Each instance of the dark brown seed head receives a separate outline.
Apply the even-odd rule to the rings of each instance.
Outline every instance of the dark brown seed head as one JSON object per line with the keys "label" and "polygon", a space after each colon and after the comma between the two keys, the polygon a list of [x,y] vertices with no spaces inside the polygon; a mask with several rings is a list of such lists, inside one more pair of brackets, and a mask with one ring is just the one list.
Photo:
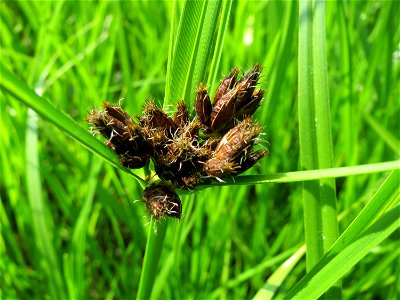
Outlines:
{"label": "dark brown seed head", "polygon": [[133,122],[129,114],[123,110],[120,106],[116,105],[113,105],[107,102],[103,102],[102,106],[103,106],[105,114],[119,121],[125,125],[127,125],[127,126],[133,123]]}
{"label": "dark brown seed head", "polygon": [[88,122],[94,125],[92,129],[99,132],[107,139],[105,144],[116,152],[116,153],[120,158],[121,164],[129,168],[142,168],[149,160],[149,156],[153,151],[152,145],[144,138],[141,127],[133,122],[130,116],[120,106],[112,105],[107,102],[103,102],[103,110],[99,110],[95,109],[88,114],[87,119]]}
{"label": "dark brown seed head", "polygon": [[211,156],[212,151],[209,149],[201,147],[194,136],[190,132],[192,122],[186,126],[187,130],[179,135],[174,135],[169,144],[165,146],[165,151],[159,153],[154,158],[156,174],[162,179],[171,182],[176,186],[181,188],[188,187],[187,182],[190,186],[194,180],[187,180],[187,178],[192,178],[195,174],[200,173],[206,160]]}
{"label": "dark brown seed head", "polygon": [[[251,96],[257,84],[259,78],[261,74],[261,69],[260,65],[256,64],[236,83],[237,88],[238,86],[240,96],[244,96],[246,95]],[[241,100],[243,99],[239,99],[239,101]]]}
{"label": "dark brown seed head", "polygon": [[150,158],[150,156],[146,154],[141,156],[132,154],[132,152],[128,151],[124,153],[119,155],[120,163],[124,166],[132,169],[144,167],[148,162]]}
{"label": "dark brown seed head", "polygon": [[[107,139],[106,144],[118,154],[122,165],[131,168],[138,168],[144,166],[151,158],[154,163],[154,169],[160,179],[164,181],[169,181],[174,188],[183,189],[194,187],[202,182],[215,180],[211,177],[223,178],[227,176],[234,176],[248,169],[267,154],[266,150],[254,152],[253,147],[256,142],[261,131],[261,127],[251,121],[251,117],[259,106],[264,94],[264,90],[256,88],[261,72],[261,67],[257,64],[238,80],[239,68],[234,68],[220,83],[215,93],[212,105],[206,87],[201,84],[197,87],[195,105],[196,117],[191,122],[188,108],[183,101],[179,100],[173,119],[152,101],[147,101],[144,106],[142,115],[137,117],[139,125],[119,106],[104,102],[102,110],[93,110],[87,117],[88,122]],[[181,204],[179,198],[171,188],[163,186],[149,186],[143,193],[147,207],[154,218],[159,219],[166,215],[179,218],[181,214]]]}
{"label": "dark brown seed head", "polygon": [[204,170],[207,175],[216,177],[221,178],[221,179],[234,174],[235,170],[239,168],[239,166],[235,163],[231,161],[212,158],[205,163]]}
{"label": "dark brown seed head", "polygon": [[235,110],[236,94],[236,89],[234,89],[229,91],[221,97],[219,101],[213,106],[211,114],[211,129],[215,131],[223,128],[229,123],[230,123],[233,118]]}
{"label": "dark brown seed head", "polygon": [[234,126],[234,122],[243,120],[247,116],[251,116],[257,109],[263,96],[263,90],[255,90],[256,85],[261,73],[261,67],[257,64],[237,82],[236,77],[239,71],[238,67],[235,69],[222,81],[215,94],[213,104],[211,115],[211,129],[214,131],[226,131]]}
{"label": "dark brown seed head", "polygon": [[261,127],[256,124],[252,122],[250,117],[248,117],[226,133],[221,140],[215,150],[215,158],[228,159],[230,160],[242,155],[242,153],[246,151],[252,147],[257,137],[262,131]]}
{"label": "dark brown seed head", "polygon": [[216,147],[213,156],[205,163],[204,170],[208,175],[214,176],[222,178],[229,175],[236,175],[246,170],[253,165],[254,165],[257,160],[263,157],[267,153],[261,152],[253,152],[253,146],[256,141],[258,136],[261,132],[261,127],[252,122],[250,117],[247,117],[241,122],[226,133]]}
{"label": "dark brown seed head", "polygon": [[257,63],[249,72],[244,75],[236,85],[237,91],[237,101],[235,111],[235,118],[239,119],[245,115],[252,115],[258,107],[261,100],[263,96],[263,90],[256,90],[256,86],[259,78],[261,74],[261,68]]}
{"label": "dark brown seed head", "polygon": [[213,101],[213,105],[215,106],[224,94],[226,94],[229,90],[233,88],[236,82],[236,78],[240,71],[240,68],[234,68],[227,77],[222,80],[215,93]]}
{"label": "dark brown seed head", "polygon": [[196,98],[195,107],[196,113],[202,124],[209,128],[211,124],[210,122],[211,118],[211,113],[212,107],[209,95],[208,96],[207,89],[201,84],[197,87],[196,94]]}
{"label": "dark brown seed head", "polygon": [[156,185],[149,185],[143,192],[143,198],[146,204],[146,206],[151,216],[158,220],[162,218],[166,215],[170,217],[181,219],[182,207],[181,201],[178,195],[170,188],[166,186]]}
{"label": "dark brown seed head", "polygon": [[248,116],[252,116],[260,105],[260,103],[262,99],[264,94],[264,90],[260,89],[256,89],[253,93],[252,97],[246,102],[241,106],[236,108],[235,114],[234,116],[235,120],[240,121],[244,119],[244,118]]}
{"label": "dark brown seed head", "polygon": [[238,175],[246,171],[255,165],[257,162],[259,160],[268,154],[268,150],[266,149],[264,150],[262,150],[250,153],[250,155],[244,157],[240,163],[239,162],[239,167],[236,171],[235,169],[235,175]]}

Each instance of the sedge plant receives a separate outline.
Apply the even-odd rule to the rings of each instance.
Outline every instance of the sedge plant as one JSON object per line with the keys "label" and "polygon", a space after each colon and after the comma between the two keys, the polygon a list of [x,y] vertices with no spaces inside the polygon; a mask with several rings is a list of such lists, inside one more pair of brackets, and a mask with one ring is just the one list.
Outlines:
{"label": "sedge plant", "polygon": [[[398,2],[327,2],[316,0],[295,2],[190,1],[150,2],[32,2],[18,1],[1,3],[1,161],[1,294],[5,299],[34,297],[75,299],[80,298],[216,298],[295,299],[380,297],[396,298],[398,281],[399,151],[399,65],[398,52],[400,32],[395,20],[399,18]],[[202,183],[193,191],[179,191],[183,206],[182,219],[149,219],[140,200],[147,185],[145,169],[132,170],[123,166],[115,153],[90,133],[84,118],[90,110],[105,101],[121,104],[132,115],[139,115],[146,99],[151,98],[168,111],[183,99],[188,107],[195,107],[196,86],[203,83],[213,95],[220,79],[237,65],[248,71],[256,62],[264,67],[259,86],[267,91],[255,118],[263,126],[264,136],[270,154],[245,174],[219,182]]]}

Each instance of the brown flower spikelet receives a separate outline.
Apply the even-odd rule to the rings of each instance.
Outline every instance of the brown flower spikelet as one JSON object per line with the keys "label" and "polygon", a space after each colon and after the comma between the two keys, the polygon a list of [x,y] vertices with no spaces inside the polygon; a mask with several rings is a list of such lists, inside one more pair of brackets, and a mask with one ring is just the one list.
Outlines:
{"label": "brown flower spikelet", "polygon": [[145,101],[142,115],[136,117],[139,124],[135,123],[128,113],[119,106],[104,102],[102,110],[93,109],[87,116],[87,121],[93,125],[93,130],[100,132],[106,139],[105,144],[116,152],[120,159],[121,164],[130,168],[141,168],[152,159],[156,173],[163,182],[150,185],[143,191],[143,197],[149,212],[157,220],[166,216],[181,218],[182,206],[180,200],[174,189],[191,189],[202,183],[208,183],[215,178],[219,180],[229,177],[235,176],[249,169],[268,153],[268,150],[257,150],[253,149],[262,130],[260,126],[252,121],[251,117],[259,106],[265,91],[256,88],[261,72],[261,67],[257,64],[239,79],[240,68],[234,68],[220,83],[215,93],[212,104],[206,87],[201,83],[196,90],[195,109],[196,117],[191,121],[189,110],[184,101],[179,101],[175,112],[172,118],[152,101]]}
{"label": "brown flower spikelet", "polygon": [[209,95],[208,96],[207,90],[203,85],[201,82],[200,84],[196,90],[196,94],[195,107],[196,113],[202,124],[204,124],[208,129],[211,125],[211,115],[212,107]]}
{"label": "brown flower spikelet", "polygon": [[174,114],[174,122],[178,127],[182,128],[189,123],[190,119],[190,117],[187,106],[183,100],[182,100],[178,102],[176,111]]}
{"label": "brown flower spikelet", "polygon": [[260,89],[256,89],[257,82],[261,74],[261,67],[257,64],[238,81],[237,76],[240,71],[240,68],[234,68],[226,78],[222,80],[214,96],[212,107],[210,108],[210,99],[206,89],[200,84],[197,90],[196,101],[196,112],[204,127],[213,131],[219,131],[223,133],[233,127],[236,121],[241,121],[247,116],[252,116],[258,107],[263,97],[263,91]]}
{"label": "brown flower spikelet", "polygon": [[237,175],[245,171],[253,165],[267,153],[263,151],[257,152],[253,152],[253,146],[262,130],[260,126],[252,122],[250,117],[248,117],[231,129],[223,136],[216,148],[212,157],[205,163],[204,170],[208,175],[223,178],[233,175]]}
{"label": "brown flower spikelet", "polygon": [[103,110],[99,110],[95,109],[90,112],[87,117],[88,122],[94,125],[92,129],[99,131],[108,140],[104,143],[119,155],[121,164],[129,168],[141,168],[149,161],[152,150],[152,146],[144,137],[141,127],[134,123],[130,116],[118,106],[112,105],[107,102],[103,102]]}
{"label": "brown flower spikelet", "polygon": [[158,185],[148,185],[143,192],[143,198],[147,208],[152,217],[158,220],[162,218],[166,215],[170,217],[181,219],[182,207],[181,201],[179,197],[175,192],[175,191],[166,186]]}

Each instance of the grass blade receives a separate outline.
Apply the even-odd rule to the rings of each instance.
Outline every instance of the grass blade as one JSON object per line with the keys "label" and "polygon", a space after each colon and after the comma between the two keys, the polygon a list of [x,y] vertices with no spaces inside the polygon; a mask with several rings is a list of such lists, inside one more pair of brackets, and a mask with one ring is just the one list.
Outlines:
{"label": "grass blade", "polygon": [[[307,170],[312,169],[333,167],[333,155],[331,135],[328,85],[325,48],[325,5],[323,1],[300,1],[299,53],[299,114],[300,148],[302,168]],[[336,210],[335,182],[331,179],[321,179],[317,181],[303,182],[304,219],[307,250],[307,269],[309,270],[315,265],[334,242],[338,235],[338,228]],[[340,292],[335,290],[326,297],[336,298],[340,297]]]}
{"label": "grass blade", "polygon": [[[372,249],[400,227],[398,220],[400,212],[400,191],[398,187],[400,172],[396,171],[391,173],[367,205],[326,254],[315,266],[285,297],[285,299],[315,299],[319,297],[327,290],[367,254]],[[386,209],[392,207],[390,210]]]}
{"label": "grass blade", "polygon": [[97,154],[114,166],[132,175],[145,186],[145,182],[139,177],[134,174],[128,169],[120,165],[117,155],[111,149],[106,146],[96,138],[92,136],[89,132],[80,126],[68,116],[56,108],[52,103],[38,95],[24,83],[3,66],[1,66],[1,75],[0,86],[6,91],[34,110],[42,117],[52,123],[75,139],[88,149]]}
{"label": "grass blade", "polygon": [[42,197],[43,189],[42,191],[38,145],[38,119],[37,115],[33,110],[28,110],[28,120],[26,138],[27,182],[28,197],[32,213],[34,238],[35,237],[38,255],[37,258],[38,268],[44,271],[47,278],[49,291],[53,298],[66,298],[65,289],[61,270],[56,257],[56,251],[54,247],[52,235],[50,228],[50,224],[46,210],[47,205]]}
{"label": "grass blade", "polygon": [[223,47],[224,39],[228,25],[232,6],[232,0],[223,1],[221,12],[221,23],[219,27],[218,34],[216,40],[215,48],[210,69],[210,73],[208,78],[208,82],[211,86],[210,87],[210,91],[214,90],[213,84],[217,81],[217,72],[220,62]]}
{"label": "grass blade", "polygon": [[[186,1],[184,5],[182,16],[179,23],[177,37],[173,49],[173,56],[171,60],[170,72],[167,76],[166,96],[164,105],[172,104],[183,98],[189,107],[193,105],[195,89],[198,84],[206,79],[205,72],[210,59],[214,54],[214,48],[209,47],[213,44],[214,32],[220,28],[219,43],[219,47],[223,40],[224,33],[223,29],[226,24],[229,17],[229,11],[222,16],[219,25],[218,24],[221,8],[222,1]],[[217,72],[214,68],[212,72]]]}
{"label": "grass blade", "polygon": [[[158,263],[160,258],[167,229],[168,225],[168,220],[163,220],[158,223],[151,221],[149,225],[148,238],[146,246],[144,259],[139,283],[139,287],[136,299],[149,299],[152,291],[153,285],[157,272]],[[156,232],[155,230],[155,226],[157,226]]]}
{"label": "grass blade", "polygon": [[165,105],[171,104],[183,98],[188,105],[189,103],[189,99],[185,99],[186,92],[189,88],[191,81],[194,66],[193,64],[194,60],[193,59],[196,53],[196,47],[198,44],[199,29],[201,28],[203,13],[206,3],[201,1],[186,1],[184,4],[182,15],[179,22],[177,36],[174,44],[170,70],[170,74],[166,74],[168,79],[166,90],[169,91],[168,97],[166,96],[164,104]]}
{"label": "grass blade", "polygon": [[85,272],[84,268],[85,262],[85,251],[87,247],[87,233],[89,220],[96,189],[99,179],[99,174],[103,164],[94,159],[91,164],[89,174],[87,179],[88,183],[88,188],[86,192],[86,198],[82,200],[84,203],[77,219],[72,238],[71,247],[72,249],[69,255],[70,269],[73,270],[73,276],[74,289],[69,289],[75,293],[71,298],[85,298]]}
{"label": "grass blade", "polygon": [[285,279],[288,276],[295,266],[305,254],[305,246],[303,245],[290,257],[283,263],[280,266],[268,279],[265,285],[257,293],[252,300],[266,300],[273,299],[276,292],[279,288],[282,283]]}

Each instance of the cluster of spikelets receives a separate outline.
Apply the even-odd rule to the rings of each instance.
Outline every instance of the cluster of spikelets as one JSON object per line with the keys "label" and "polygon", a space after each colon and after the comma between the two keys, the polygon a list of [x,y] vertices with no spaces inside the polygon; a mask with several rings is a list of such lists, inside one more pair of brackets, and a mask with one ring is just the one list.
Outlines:
{"label": "cluster of spikelets", "polygon": [[122,165],[129,168],[140,168],[153,161],[155,171],[162,183],[149,185],[143,192],[143,198],[150,213],[156,220],[166,216],[180,218],[182,209],[181,202],[174,189],[194,189],[198,184],[231,177],[238,175],[253,166],[256,162],[267,154],[267,149],[254,150],[254,146],[257,142],[262,129],[258,124],[253,122],[251,117],[259,106],[265,91],[256,88],[261,72],[259,64],[255,66],[240,79],[236,79],[241,69],[235,67],[229,75],[222,80],[215,93],[212,104],[206,88],[201,83],[197,89],[195,105],[196,116],[191,120],[189,110],[183,101],[178,102],[173,118],[151,101],[146,102],[141,116],[136,116],[137,123],[119,106],[104,102],[101,110],[94,109],[88,115],[86,120],[93,125],[92,129],[102,134],[106,139],[106,145],[115,151],[119,157]]}

